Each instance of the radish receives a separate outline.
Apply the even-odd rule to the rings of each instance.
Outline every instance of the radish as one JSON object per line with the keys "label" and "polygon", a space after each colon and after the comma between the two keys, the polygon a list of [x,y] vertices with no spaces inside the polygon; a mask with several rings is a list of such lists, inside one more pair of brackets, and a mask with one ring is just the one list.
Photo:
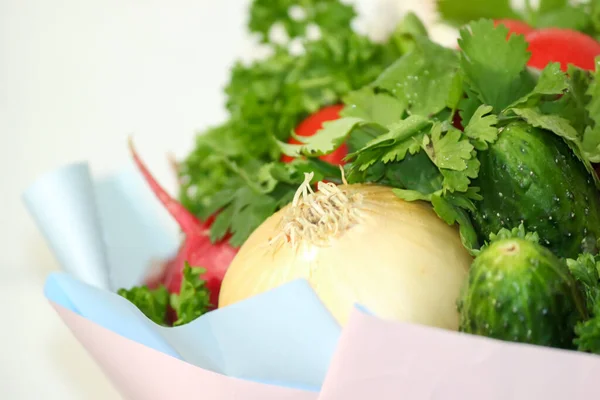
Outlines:
{"label": "radish", "polygon": [[129,147],[135,163],[153,192],[170,214],[177,222],[185,237],[176,256],[166,263],[162,274],[149,280],[146,284],[151,288],[163,284],[170,293],[179,293],[183,276],[183,271],[186,261],[190,266],[205,268],[206,272],[199,277],[206,281],[206,286],[210,292],[210,301],[214,308],[217,306],[222,280],[231,262],[239,250],[229,244],[230,235],[215,243],[211,241],[209,231],[214,219],[214,215],[203,223],[197,218],[180,203],[171,197],[156,181],[138,155],[130,138]]}
{"label": "radish", "polygon": [[529,45],[528,51],[532,54],[528,64],[531,67],[542,69],[550,62],[560,62],[562,71],[567,71],[568,64],[572,64],[582,69],[595,71],[595,57],[600,55],[600,43],[591,37],[580,32],[567,29],[547,28],[528,33],[525,38]]}
{"label": "radish", "polygon": [[[340,112],[344,106],[340,104],[337,105],[327,106],[312,114],[301,122],[297,127],[295,132],[297,136],[308,137],[312,136],[321,129],[324,122],[340,119]],[[345,143],[332,153],[318,157],[322,160],[334,165],[343,165],[346,163],[343,160],[349,152]],[[282,156],[282,161],[288,163],[290,162],[295,158],[285,155]],[[299,141],[292,137],[288,141],[289,144],[301,144]]]}

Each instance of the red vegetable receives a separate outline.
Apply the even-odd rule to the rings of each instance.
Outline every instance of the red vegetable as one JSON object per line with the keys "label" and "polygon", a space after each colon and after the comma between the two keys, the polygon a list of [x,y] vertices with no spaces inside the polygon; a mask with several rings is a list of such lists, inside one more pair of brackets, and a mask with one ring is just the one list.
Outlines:
{"label": "red vegetable", "polygon": [[533,28],[524,22],[518,20],[508,19],[499,19],[494,21],[494,25],[496,26],[500,25],[504,25],[509,31],[507,38],[514,34],[520,34],[525,35],[529,33],[534,31],[534,28]]}
{"label": "red vegetable", "polygon": [[582,69],[591,70],[595,70],[594,60],[596,56],[600,55],[600,43],[591,37],[580,32],[567,29],[549,28],[531,32],[524,37],[529,44],[528,50],[533,54],[527,64],[531,67],[542,69],[550,62],[559,62],[563,71],[567,70],[568,64],[572,64]]}
{"label": "red vegetable", "polygon": [[206,286],[210,292],[211,303],[216,308],[218,301],[221,284],[225,273],[238,250],[230,245],[228,236],[215,243],[211,242],[209,234],[210,226],[214,220],[214,216],[203,223],[191,213],[181,204],[171,197],[156,181],[139,157],[130,139],[129,145],[134,161],[148,184],[154,193],[171,215],[177,222],[185,236],[184,240],[176,256],[167,262],[162,273],[158,278],[154,277],[146,283],[151,288],[164,284],[170,293],[179,293],[183,276],[183,270],[186,261],[192,267],[206,268],[206,272],[200,277],[206,281]]}
{"label": "red vegetable", "polygon": [[[313,136],[317,131],[321,129],[324,122],[335,120],[340,118],[339,112],[343,109],[344,105],[334,105],[325,107],[309,116],[298,125],[296,129],[296,136],[308,137]],[[345,143],[332,153],[319,157],[322,160],[335,165],[341,165],[345,164],[343,159],[349,152]],[[283,154],[282,159],[283,162],[291,162],[294,158]],[[301,143],[292,137],[287,141],[291,144],[299,144]]]}

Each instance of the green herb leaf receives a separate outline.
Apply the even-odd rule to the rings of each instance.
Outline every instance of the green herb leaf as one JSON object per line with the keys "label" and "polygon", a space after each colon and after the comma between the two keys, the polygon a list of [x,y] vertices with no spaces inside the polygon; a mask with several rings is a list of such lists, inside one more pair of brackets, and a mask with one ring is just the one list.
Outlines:
{"label": "green herb leaf", "polygon": [[432,130],[431,135],[431,146],[429,146],[429,136],[425,136],[425,148],[433,162],[440,168],[461,171],[467,169],[467,161],[471,158],[474,148],[472,144],[463,136],[462,132],[454,128],[449,129],[445,134],[442,134],[442,129],[441,124],[436,124]]}
{"label": "green herb leaf", "polygon": [[492,111],[492,106],[481,105],[474,113],[464,130],[464,134],[473,140],[475,147],[479,150],[484,150],[488,148],[488,144],[494,143],[498,136],[498,130],[496,126],[498,119],[496,115],[490,114]]}
{"label": "green herb leaf", "polygon": [[210,294],[205,285],[205,281],[199,277],[207,270],[197,267],[193,268],[186,262],[183,271],[183,278],[179,295],[173,293],[170,298],[170,304],[177,313],[178,319],[172,324],[175,326],[184,325],[196,319],[210,310],[214,305],[210,304]]}
{"label": "green herb leaf", "polygon": [[329,33],[344,33],[352,28],[350,24],[356,13],[352,7],[337,0],[306,0],[302,1],[292,0],[254,0],[250,12],[249,28],[251,32],[258,33],[263,42],[269,42],[269,34],[273,27],[277,25],[281,26],[290,38],[304,37],[309,26],[316,26]]}
{"label": "green herb leaf", "polygon": [[590,352],[600,354],[600,262],[592,254],[584,253],[579,255],[577,259],[567,259],[566,262],[571,273],[578,283],[585,297],[586,305],[590,318],[577,324],[575,328],[576,337],[575,343],[580,351]]}
{"label": "green herb leaf", "polygon": [[593,163],[600,163],[600,126],[593,128],[589,127],[585,130],[581,144],[582,148],[583,156],[588,160]]}
{"label": "green herb leaf", "polygon": [[459,232],[463,246],[472,254],[477,253],[478,243],[477,234],[472,224],[470,219],[464,209],[456,205],[445,196],[438,194],[434,194],[431,198],[431,202],[435,211],[440,218],[450,225],[457,223],[459,226]]}
{"label": "green herb leaf", "polygon": [[530,56],[527,50],[528,45],[523,36],[519,35],[511,35],[507,41],[508,29],[502,25],[495,27],[492,20],[480,20],[471,23],[467,28],[461,29],[459,43],[461,50],[460,64],[465,75],[465,81],[481,103],[492,106],[495,112],[499,112],[531,90],[534,85],[525,68]]}
{"label": "green herb leaf", "polygon": [[586,95],[589,100],[586,107],[586,110],[589,114],[590,119],[593,121],[593,126],[587,126],[584,132],[582,142],[582,147],[583,155],[591,162],[597,163],[600,162],[600,86],[599,82],[600,78],[600,57],[596,59],[596,70],[594,74],[593,79],[586,92]]}
{"label": "green herb leaf", "polygon": [[550,63],[543,69],[537,82],[532,91],[525,96],[513,103],[509,108],[513,108],[517,107],[524,108],[528,108],[536,106],[543,96],[561,95],[569,88],[567,76],[561,69],[560,63]]}
{"label": "green herb leaf", "polygon": [[593,309],[597,303],[598,297],[600,294],[600,262],[597,261],[595,256],[589,253],[581,253],[577,259],[567,259],[566,262],[569,269],[574,278],[579,282],[586,300],[587,309]]}
{"label": "green herb leaf", "polygon": [[539,104],[539,109],[545,114],[551,114],[560,116],[568,120],[573,127],[580,133],[584,131],[587,126],[593,123],[589,116],[588,109],[591,98],[589,91],[590,84],[592,83],[592,76],[589,71],[585,71],[570,65],[567,72],[567,83],[568,87],[565,93],[557,100],[546,101]]}
{"label": "green herb leaf", "polygon": [[389,162],[402,160],[406,155],[408,151],[413,154],[420,150],[420,134],[426,129],[431,126],[431,122],[423,117],[415,115],[391,125],[386,133],[382,134],[369,142],[361,149],[353,153],[349,154],[348,158],[354,160],[353,165],[353,171],[364,171],[378,161]]}
{"label": "green herb leaf", "polygon": [[568,120],[556,115],[545,115],[535,108],[514,108],[510,110],[520,116],[530,124],[535,127],[546,129],[570,141],[577,143],[579,139],[577,131],[571,126]]}
{"label": "green herb leaf", "polygon": [[[206,219],[216,213],[218,219],[211,228],[211,240],[222,239],[228,232],[233,234],[229,243],[237,247],[243,243],[249,234],[275,210],[287,204],[294,189],[290,182],[280,182],[277,177],[267,174],[255,181],[254,177],[280,161],[282,153],[279,143],[286,142],[303,119],[325,106],[339,103],[349,93],[373,82],[383,70],[393,63],[403,53],[395,38],[391,37],[386,41],[376,42],[353,31],[349,21],[355,14],[353,8],[336,0],[295,2],[290,0],[265,1],[256,0],[251,3],[250,30],[259,34],[263,41],[269,41],[268,34],[277,25],[282,26],[289,36],[296,36],[305,51],[300,54],[293,52],[286,46],[271,43],[273,52],[272,56],[247,64],[238,61],[232,68],[230,80],[225,89],[225,104],[230,117],[224,123],[199,134],[193,151],[178,167],[181,184],[179,198],[184,206],[201,219]],[[357,147],[377,134],[378,126],[363,126],[347,138],[349,147]],[[375,100],[376,111],[398,106],[378,96]],[[298,6],[305,10],[305,18],[298,19]],[[321,31],[317,39],[306,33],[310,31]],[[294,168],[304,168],[304,164],[294,163]]]}
{"label": "green herb leaf", "polygon": [[574,330],[577,336],[574,342],[578,346],[578,350],[584,352],[588,352],[596,354],[600,354],[600,301],[598,301],[595,308],[593,310],[594,317],[584,321],[580,322],[576,325]]}
{"label": "green herb leaf", "polygon": [[426,27],[417,15],[413,12],[409,10],[405,15],[396,28],[392,35],[392,39],[403,53],[407,53],[413,50],[415,45],[415,37],[428,37],[428,33]]}
{"label": "green herb leaf", "polygon": [[408,103],[384,93],[377,93],[376,95],[370,87],[366,87],[350,93],[343,99],[346,105],[340,114],[344,117],[354,117],[377,123],[384,126],[388,125],[401,119]]}
{"label": "green herb leaf", "polygon": [[365,122],[363,119],[354,117],[347,117],[336,120],[323,123],[323,128],[310,137],[293,136],[302,144],[291,144],[280,142],[278,143],[283,153],[292,157],[299,157],[303,156],[314,157],[328,154],[336,150],[339,146],[343,144],[347,137],[357,125]]}
{"label": "green herb leaf", "polygon": [[401,189],[396,188],[392,190],[395,195],[400,198],[404,200],[412,202],[413,201],[422,200],[426,201],[431,202],[432,198],[432,194],[424,194],[418,191],[413,190]]}
{"label": "green herb leaf", "polygon": [[511,0],[488,0],[484,1],[478,0],[437,0],[437,9],[443,19],[448,22],[458,26],[461,26],[470,22],[470,21],[482,18],[497,19],[508,18],[510,19],[519,18],[519,14],[515,12],[511,6]]}
{"label": "green herb leaf", "polygon": [[417,37],[415,41],[415,48],[409,53],[401,57],[378,77],[373,84],[374,87],[387,91],[408,106],[407,110],[409,114],[426,116],[435,115],[444,109],[454,82],[458,67],[458,58],[455,51],[434,43],[423,37]]}
{"label": "green herb leaf", "polygon": [[464,192],[468,191],[471,180],[477,178],[480,166],[480,162],[476,157],[475,152],[471,152],[471,158],[466,161],[467,168],[461,171],[445,169],[439,169],[444,178],[443,185],[444,189],[451,192]]}
{"label": "green herb leaf", "polygon": [[586,12],[585,8],[581,7],[575,7],[570,5],[559,9],[558,9],[539,15],[536,21],[536,27],[539,28],[550,28],[548,27],[574,30],[581,31],[586,29],[590,21],[589,16]]}
{"label": "green herb leaf", "polygon": [[169,294],[167,290],[164,286],[160,286],[159,288],[152,290],[145,286],[140,286],[129,289],[121,288],[116,293],[128,300],[132,303],[147,317],[158,325],[166,326],[166,320],[167,308],[169,301]]}

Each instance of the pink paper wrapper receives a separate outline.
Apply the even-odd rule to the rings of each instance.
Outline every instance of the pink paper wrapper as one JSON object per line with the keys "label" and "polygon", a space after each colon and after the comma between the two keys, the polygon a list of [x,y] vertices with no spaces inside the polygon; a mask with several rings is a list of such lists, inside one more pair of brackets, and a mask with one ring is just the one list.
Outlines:
{"label": "pink paper wrapper", "polygon": [[373,399],[382,400],[403,398],[413,400],[459,399],[464,400],[506,400],[537,399],[552,400],[600,398],[600,357],[581,353],[499,341],[410,324],[385,321],[356,310],[343,332],[341,339],[320,393],[257,383],[221,375],[189,364],[125,338],[96,324],[61,306],[51,303],[61,318],[100,366],[125,399],[139,400],[200,398],[210,400],[355,400]]}
{"label": "pink paper wrapper", "polygon": [[138,400],[196,399],[235,400],[315,400],[319,397],[317,393],[256,383],[229,377],[199,368],[125,338],[96,324],[57,304],[51,303],[56,311],[75,336],[99,365],[125,399]]}
{"label": "pink paper wrapper", "polygon": [[600,399],[600,357],[577,352],[500,341],[476,336],[445,331],[428,327],[382,320],[356,311],[344,330],[318,400],[400,399],[421,400],[462,399],[508,400],[535,399],[554,400],[577,399]]}

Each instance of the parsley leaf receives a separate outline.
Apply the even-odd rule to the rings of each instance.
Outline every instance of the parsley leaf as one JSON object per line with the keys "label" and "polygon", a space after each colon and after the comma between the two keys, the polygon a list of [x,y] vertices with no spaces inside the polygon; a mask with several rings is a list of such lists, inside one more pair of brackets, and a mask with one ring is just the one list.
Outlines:
{"label": "parsley leaf", "polygon": [[592,124],[586,108],[590,100],[590,97],[588,92],[592,77],[589,71],[585,71],[570,65],[567,72],[567,91],[557,100],[543,102],[538,105],[544,114],[555,114],[567,119],[578,132],[582,132],[586,126]]}
{"label": "parsley leaf", "polygon": [[307,156],[312,157],[325,155],[335,151],[338,147],[342,145],[346,138],[358,124],[363,123],[364,119],[353,117],[347,117],[323,123],[323,128],[311,137],[307,137],[293,136],[302,144],[291,144],[279,142],[279,146],[284,154],[293,157]]}
{"label": "parsley leaf", "polygon": [[[419,151],[413,154],[408,153],[401,161],[385,164],[383,170],[379,183],[392,187],[402,189],[413,191],[420,193],[424,196],[427,196],[442,189],[443,178],[439,170],[431,161],[425,152]],[[381,164],[377,163],[371,170],[376,168]]]}
{"label": "parsley leaf", "polygon": [[565,6],[543,12],[536,16],[534,22],[536,28],[546,28],[550,27],[577,30],[580,31],[586,30],[590,20],[585,8],[571,5],[565,5]]}
{"label": "parsley leaf", "polygon": [[488,0],[484,2],[477,0],[437,0],[438,10],[443,20],[453,25],[460,26],[481,18],[498,19],[508,19],[519,20],[537,29],[550,27],[571,29],[580,31],[598,39],[600,28],[600,3],[596,0],[589,0],[585,2],[573,2],[566,0],[540,0],[536,8],[531,1],[524,1],[524,10],[513,6],[514,2],[507,0]]}
{"label": "parsley leaf", "polygon": [[467,169],[467,161],[471,158],[473,146],[463,135],[458,129],[452,128],[442,135],[442,125],[438,123],[433,128],[431,134],[431,141],[429,141],[429,136],[425,136],[424,142],[425,148],[433,162],[440,168],[461,171]]}
{"label": "parsley leaf", "polygon": [[587,310],[590,315],[589,319],[579,322],[575,327],[576,338],[574,343],[578,346],[578,350],[600,354],[600,262],[592,255],[588,253],[583,253],[576,259],[567,259],[566,261],[570,271],[579,284],[584,296]]}
{"label": "parsley leaf", "polygon": [[251,32],[257,33],[263,42],[269,42],[269,33],[274,26],[281,25],[290,38],[303,37],[307,34],[307,27],[315,26],[330,34],[343,33],[351,29],[350,24],[357,14],[350,5],[345,4],[338,0],[254,0],[250,13],[249,28]]}
{"label": "parsley leaf", "polygon": [[496,115],[490,114],[492,110],[492,106],[481,105],[473,114],[467,126],[465,127],[464,132],[466,136],[472,139],[477,150],[484,150],[488,148],[488,144],[494,142],[498,136],[498,129],[494,126],[498,123],[498,119]]}
{"label": "parsley leaf", "polygon": [[567,259],[566,261],[570,271],[573,276],[581,285],[588,309],[592,309],[599,298],[600,294],[600,264],[592,254],[588,253],[581,253],[577,259]]}
{"label": "parsley leaf", "polygon": [[594,317],[578,323],[575,327],[575,332],[577,336],[575,343],[580,351],[588,352],[596,354],[600,354],[600,299],[599,299],[592,310]]}
{"label": "parsley leaf", "polygon": [[434,210],[440,218],[450,225],[457,223],[459,227],[459,232],[463,246],[472,254],[475,254],[478,246],[478,241],[477,234],[466,211],[461,207],[453,203],[452,198],[438,194],[432,196],[431,200]]}
{"label": "parsley leaf", "polygon": [[481,20],[471,23],[468,28],[461,29],[460,34],[459,44],[462,51],[460,59],[461,66],[465,76],[465,80],[471,91],[481,103],[491,106],[495,112],[499,112],[531,90],[533,86],[525,66],[530,56],[527,50],[527,43],[522,35],[513,35],[507,40],[508,29],[501,25],[495,28],[492,20]]}
{"label": "parsley leaf", "polygon": [[428,116],[437,114],[445,108],[458,68],[458,57],[455,51],[436,44],[424,37],[416,37],[415,46],[411,52],[401,57],[378,77],[372,85],[377,88],[389,92],[403,103],[408,105],[407,110],[409,114]]}
{"label": "parsley leaf", "polygon": [[183,270],[183,278],[179,294],[172,294],[170,300],[171,305],[176,312],[178,318],[172,325],[177,326],[186,324],[196,319],[210,310],[214,305],[210,304],[210,294],[208,290],[205,286],[205,281],[200,278],[200,275],[206,272],[206,270],[198,267],[192,268],[186,263]]}
{"label": "parsley leaf", "polygon": [[541,113],[539,109],[535,108],[515,108],[510,110],[520,116],[530,124],[533,126],[546,129],[572,142],[578,142],[579,139],[577,131],[571,126],[568,120],[556,115],[546,115]]}
{"label": "parsley leaf", "polygon": [[477,178],[479,170],[480,164],[479,160],[476,157],[476,152],[472,151],[470,157],[466,162],[466,168],[461,171],[446,169],[439,169],[444,178],[443,185],[444,189],[448,190],[451,192],[465,192],[467,191],[472,180]]}
{"label": "parsley leaf", "polygon": [[371,87],[365,87],[359,90],[351,92],[343,99],[345,106],[341,112],[341,116],[348,117],[356,117],[377,123],[384,126],[392,123],[400,119],[407,107],[407,102],[385,93],[375,93]]}
{"label": "parsley leaf", "polygon": [[179,294],[173,293],[170,295],[165,286],[162,285],[156,289],[150,289],[146,286],[139,286],[128,289],[119,289],[117,293],[135,305],[143,314],[154,322],[162,326],[169,326],[167,319],[167,312],[170,307],[174,310],[178,318],[172,325],[175,326],[186,324],[194,320],[214,307],[210,302],[210,294],[205,285],[205,281],[199,277],[207,271],[202,268],[191,268],[187,262],[183,270],[183,277]]}
{"label": "parsley leaf", "polygon": [[561,69],[560,63],[550,63],[543,69],[537,82],[533,90],[512,104],[507,108],[524,107],[531,107],[537,105],[544,96],[562,95],[569,87],[567,76]]}
{"label": "parsley leaf", "polygon": [[485,1],[477,0],[437,0],[437,8],[439,13],[444,20],[454,25],[461,26],[473,20],[481,18],[497,19],[506,18],[518,18],[518,14],[512,9],[510,0],[489,0]]}
{"label": "parsley leaf", "polygon": [[589,99],[586,109],[593,124],[588,125],[583,133],[582,146],[583,155],[591,162],[597,163],[600,162],[600,87],[599,83],[600,75],[600,58],[596,58],[596,70],[594,74],[593,79],[586,92]]}
{"label": "parsley leaf", "polygon": [[128,300],[132,303],[147,317],[158,325],[166,326],[167,307],[169,303],[169,294],[166,288],[163,285],[156,289],[150,289],[146,286],[140,286],[129,289],[120,288],[116,293]]}
{"label": "parsley leaf", "polygon": [[400,161],[406,156],[407,152],[414,154],[420,150],[422,140],[420,135],[426,129],[431,126],[431,122],[424,117],[415,115],[391,125],[386,133],[382,134],[369,142],[361,149],[348,155],[348,159],[354,159],[354,165],[360,171],[364,171],[371,166],[380,161],[385,163],[393,161]]}

